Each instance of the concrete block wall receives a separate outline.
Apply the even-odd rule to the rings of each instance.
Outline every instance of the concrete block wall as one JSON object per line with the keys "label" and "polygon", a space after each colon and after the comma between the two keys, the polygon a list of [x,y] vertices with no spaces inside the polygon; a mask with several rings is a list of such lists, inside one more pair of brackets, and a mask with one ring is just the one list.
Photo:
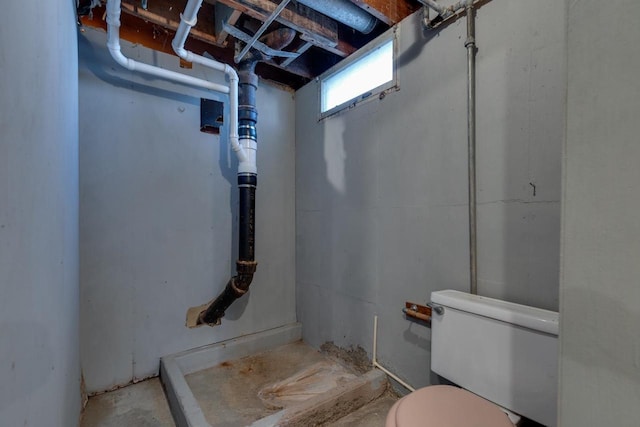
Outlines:
{"label": "concrete block wall", "polygon": [[[296,93],[296,230],[297,312],[307,341],[316,346],[330,340],[341,346],[362,346],[371,356],[374,314],[379,316],[379,360],[415,386],[429,384],[430,329],[407,321],[401,312],[406,300],[425,303],[432,291],[443,289],[469,290],[468,245],[465,19],[461,19],[433,34],[422,30],[419,12],[398,25],[398,77],[400,90],[320,121],[317,82],[312,82]],[[477,81],[478,257],[480,294],[557,311],[558,307],[561,151],[564,128],[566,66],[565,13],[553,1],[492,0],[477,11]]]}
{"label": "concrete block wall", "polygon": [[[258,195],[258,258],[263,259],[250,297],[233,306],[221,328],[188,330],[183,327],[185,309],[215,296],[233,270],[235,256],[234,161],[222,139],[198,133],[197,97],[211,95],[119,70],[104,51],[104,34],[89,32],[80,39],[82,316],[78,283],[78,94],[76,42],[73,2],[12,3],[4,7],[0,29],[0,94],[0,283],[0,420],[7,425],[77,426],[80,405],[80,344],[77,327],[81,324],[83,367],[90,393],[157,373],[157,359],[161,355],[295,321],[293,279],[297,270],[297,317],[304,322],[305,339],[316,346],[327,340],[343,346],[359,345],[371,352],[372,316],[380,315],[380,360],[416,386],[428,384],[429,330],[405,321],[399,311],[405,300],[425,301],[433,289],[467,289],[464,21],[457,22],[433,35],[422,33],[417,15],[400,24],[399,92],[322,121],[317,121],[317,82],[298,91],[295,107],[291,94],[266,85],[260,89],[261,177]],[[480,293],[545,308],[558,309],[560,149],[567,105],[564,189],[560,425],[632,424],[638,417],[637,339],[633,335],[637,311],[636,224],[632,213],[638,210],[633,184],[637,181],[636,100],[632,91],[637,59],[636,2],[626,0],[602,9],[597,1],[566,1],[566,12],[551,2],[493,0],[478,11],[478,140]],[[125,53],[176,70],[176,59],[125,43]],[[606,32],[594,31],[602,22],[615,22]],[[295,117],[295,195],[294,192],[294,129],[286,123]],[[582,316],[586,305],[597,314],[589,319]],[[564,101],[568,54],[568,104]],[[192,72],[216,78],[198,67]]]}
{"label": "concrete block wall", "polygon": [[78,425],[80,410],[78,246],[78,110],[77,45],[74,1],[67,0],[51,2],[4,2],[0,16],[0,426],[36,426],[69,427]]}
{"label": "concrete block wall", "polygon": [[638,213],[640,209],[640,121],[640,99],[638,95],[638,71],[640,67],[640,27],[636,24],[640,11],[640,3],[633,0],[611,2],[603,9],[598,1],[565,1],[568,15],[568,85],[567,130],[564,154],[562,246],[560,358],[560,426],[567,427],[608,425],[635,426],[640,418],[640,340],[638,329],[640,322],[640,223]]}
{"label": "concrete block wall", "polygon": [[[294,94],[264,83],[258,91],[259,124],[256,257],[259,266],[249,293],[229,309],[220,327],[189,329],[184,326],[187,308],[205,303],[218,295],[234,272],[237,255],[237,162],[225,138],[200,132],[200,97],[224,100],[223,95],[197,90],[124,70],[112,60],[105,47],[106,34],[88,29],[80,39],[80,249],[82,370],[90,394],[158,374],[160,356],[295,322],[294,191]],[[192,70],[180,70],[178,58],[123,42],[123,52],[134,59],[224,83],[224,75],[195,65]]]}

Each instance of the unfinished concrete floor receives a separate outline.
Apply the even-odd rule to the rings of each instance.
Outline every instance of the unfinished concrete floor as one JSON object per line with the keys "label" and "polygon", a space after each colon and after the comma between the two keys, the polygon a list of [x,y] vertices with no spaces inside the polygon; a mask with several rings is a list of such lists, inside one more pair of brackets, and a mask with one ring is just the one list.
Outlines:
{"label": "unfinished concrete floor", "polygon": [[157,377],[110,392],[90,397],[82,417],[81,427],[175,427],[174,423],[161,383]]}

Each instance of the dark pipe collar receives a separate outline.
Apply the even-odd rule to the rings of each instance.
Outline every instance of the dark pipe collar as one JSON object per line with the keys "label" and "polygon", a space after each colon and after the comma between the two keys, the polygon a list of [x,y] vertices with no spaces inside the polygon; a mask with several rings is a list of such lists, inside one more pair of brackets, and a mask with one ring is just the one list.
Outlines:
{"label": "dark pipe collar", "polygon": [[255,68],[258,62],[263,61],[270,59],[270,58],[258,51],[251,50],[245,57],[238,65],[238,74],[255,74]]}

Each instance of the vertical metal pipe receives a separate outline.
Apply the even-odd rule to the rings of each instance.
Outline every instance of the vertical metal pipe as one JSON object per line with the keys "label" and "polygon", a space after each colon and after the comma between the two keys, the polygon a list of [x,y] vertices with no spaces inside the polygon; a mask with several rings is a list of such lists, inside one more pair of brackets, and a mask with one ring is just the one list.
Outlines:
{"label": "vertical metal pipe", "polygon": [[468,95],[467,104],[468,142],[468,191],[469,213],[469,245],[470,267],[470,294],[477,294],[477,235],[476,212],[476,124],[475,114],[476,112],[475,81],[475,53],[476,49],[475,36],[475,20],[473,2],[469,1],[466,6],[467,22],[467,38],[465,44],[467,51],[467,58],[468,76],[467,87]]}

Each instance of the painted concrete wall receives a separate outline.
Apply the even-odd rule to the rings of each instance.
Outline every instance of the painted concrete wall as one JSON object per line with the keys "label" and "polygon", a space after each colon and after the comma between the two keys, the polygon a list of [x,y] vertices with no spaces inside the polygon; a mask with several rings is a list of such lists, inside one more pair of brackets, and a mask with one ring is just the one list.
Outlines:
{"label": "painted concrete wall", "polygon": [[[115,64],[104,47],[106,35],[89,29],[80,39],[80,113],[81,313],[82,365],[88,392],[98,392],[137,379],[158,374],[159,357],[195,347],[295,322],[294,199],[294,94],[263,84],[258,91],[259,131],[256,257],[259,263],[250,293],[231,307],[220,327],[191,329],[184,327],[187,308],[205,303],[219,294],[234,271],[237,254],[237,217],[236,160],[224,138],[199,132],[200,96],[222,99],[222,95],[202,91],[128,72]],[[136,59],[179,71],[177,58],[123,42],[123,53]],[[195,66],[190,73],[223,83],[224,76]]]}
{"label": "painted concrete wall", "polygon": [[638,95],[638,71],[640,67],[640,27],[636,24],[640,11],[640,2],[627,0],[613,2],[603,9],[597,1],[568,1],[568,86],[567,135],[564,160],[562,241],[560,383],[560,424],[564,427],[609,425],[636,426],[640,417],[640,283],[640,223],[638,213],[640,209],[640,138],[640,99]]}
{"label": "painted concrete wall", "polygon": [[77,50],[74,1],[52,2],[7,2],[0,13],[0,426],[41,426],[66,427],[78,425],[80,410],[78,251],[78,107]]}
{"label": "painted concrete wall", "polygon": [[[429,382],[430,333],[426,327],[408,322],[400,311],[406,300],[425,303],[432,291],[443,289],[468,290],[468,244],[465,19],[459,20],[435,34],[422,32],[418,13],[400,23],[398,73],[400,90],[325,120],[318,121],[318,84],[314,82],[296,92],[296,207],[297,311],[304,328],[304,338],[316,346],[330,340],[341,346],[360,345],[372,354],[373,316],[379,315],[379,359],[417,387]],[[478,232],[479,293],[557,311],[558,302],[561,146],[564,132],[565,84],[565,17],[554,1],[492,0],[477,12],[478,72]]]}

